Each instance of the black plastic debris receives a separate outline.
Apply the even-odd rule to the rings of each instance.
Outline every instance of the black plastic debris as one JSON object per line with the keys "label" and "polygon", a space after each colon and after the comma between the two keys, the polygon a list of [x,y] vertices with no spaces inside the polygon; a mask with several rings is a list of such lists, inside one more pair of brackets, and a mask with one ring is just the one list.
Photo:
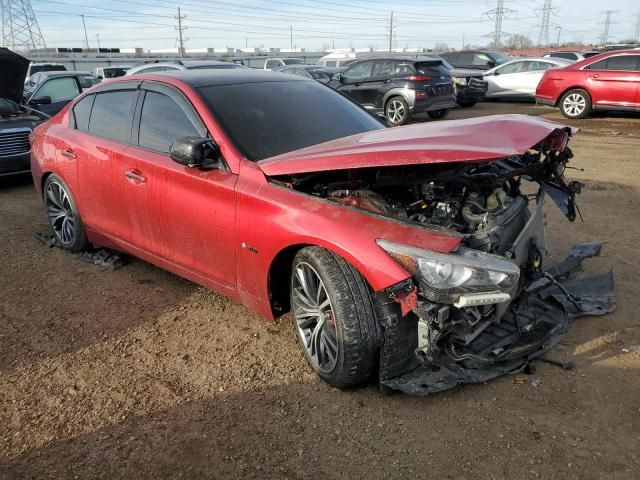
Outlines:
{"label": "black plastic debris", "polygon": [[[129,262],[127,257],[119,253],[109,249],[103,248],[92,248],[84,251],[72,254],[74,258],[89,263],[111,270],[116,270],[126,266]],[[54,234],[51,231],[35,232],[36,238],[42,242],[47,248],[60,247]]]}

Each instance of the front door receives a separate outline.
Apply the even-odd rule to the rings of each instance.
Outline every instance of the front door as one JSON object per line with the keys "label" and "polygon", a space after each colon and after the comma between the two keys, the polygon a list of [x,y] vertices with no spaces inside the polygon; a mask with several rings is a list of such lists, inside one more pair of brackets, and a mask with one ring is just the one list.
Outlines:
{"label": "front door", "polygon": [[358,103],[363,104],[363,83],[369,80],[371,75],[373,65],[373,61],[365,61],[354,65],[345,70],[341,78],[341,84],[337,86],[337,90],[346,95]]}
{"label": "front door", "polygon": [[134,130],[138,145],[125,149],[123,162],[124,194],[127,205],[129,232],[128,242],[166,261],[204,277],[232,287],[236,284],[235,236],[235,187],[237,175],[219,169],[207,171],[178,164],[169,157],[169,149],[174,139],[194,136],[207,137],[206,128],[189,102],[176,90],[167,86],[145,83],[144,98],[136,111]]}

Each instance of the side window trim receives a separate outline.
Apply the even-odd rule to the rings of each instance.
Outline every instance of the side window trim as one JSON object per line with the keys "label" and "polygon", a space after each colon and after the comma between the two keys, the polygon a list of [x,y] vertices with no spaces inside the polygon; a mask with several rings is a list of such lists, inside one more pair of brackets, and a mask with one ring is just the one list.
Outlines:
{"label": "side window trim", "polygon": [[[88,127],[91,115],[93,110],[93,106],[95,99],[96,95],[92,93],[93,94],[86,95],[74,102],[74,103],[70,110],[71,112],[71,117],[73,121],[73,129],[82,132],[89,134]],[[76,115],[75,110],[76,105],[90,96],[91,107],[89,110],[89,119],[87,122],[87,130],[82,130],[78,128]]]}

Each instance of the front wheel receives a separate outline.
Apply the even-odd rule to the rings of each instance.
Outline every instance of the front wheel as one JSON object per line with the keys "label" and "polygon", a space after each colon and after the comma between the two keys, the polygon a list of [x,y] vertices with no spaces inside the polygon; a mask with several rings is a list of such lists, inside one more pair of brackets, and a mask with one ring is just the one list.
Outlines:
{"label": "front wheel", "polygon": [[428,116],[432,119],[435,120],[439,120],[445,118],[449,113],[449,109],[438,109],[440,110],[435,110],[427,112]]}
{"label": "front wheel", "polygon": [[385,117],[389,126],[400,126],[405,124],[408,120],[410,116],[409,107],[405,99],[399,96],[390,98],[385,107]]}
{"label": "front wheel", "polygon": [[78,252],[86,249],[89,245],[84,226],[79,214],[76,203],[67,185],[61,178],[53,174],[48,176],[44,184],[44,201],[48,219],[58,244],[63,248],[72,252]]}
{"label": "front wheel", "polygon": [[572,89],[565,93],[560,100],[560,110],[564,117],[571,119],[578,119],[587,117],[591,110],[591,99],[589,94],[583,89]]}
{"label": "front wheel", "polygon": [[376,326],[372,302],[367,284],[357,270],[340,257],[320,247],[306,247],[299,251],[294,260],[291,276],[291,308],[298,338],[310,365],[325,382],[339,388],[353,387],[369,381],[376,369],[378,354]]}

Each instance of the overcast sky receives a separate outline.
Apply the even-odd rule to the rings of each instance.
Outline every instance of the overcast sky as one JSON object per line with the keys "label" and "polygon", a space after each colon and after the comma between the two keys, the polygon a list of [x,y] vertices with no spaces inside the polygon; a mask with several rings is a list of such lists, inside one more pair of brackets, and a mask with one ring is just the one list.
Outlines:
{"label": "overcast sky", "polygon": [[[468,44],[483,45],[490,41],[487,35],[494,31],[494,22],[486,12],[496,8],[496,0],[401,0],[395,2],[376,0],[245,0],[242,4],[229,0],[216,1],[188,0],[181,2],[166,0],[32,0],[32,5],[48,47],[83,47],[85,42],[81,15],[85,15],[90,47],[98,47],[98,36],[101,47],[142,47],[146,49],[172,48],[176,46],[177,6],[181,7],[187,38],[185,48],[260,47],[290,48],[292,26],[294,47],[316,50],[324,46],[339,48],[356,47],[388,48],[388,35],[391,11],[394,12],[395,47],[433,47],[435,43],[445,43],[452,47],[461,48],[463,40]],[[560,27],[560,42],[573,41],[598,42],[604,29],[605,9],[614,10],[609,36],[609,43],[633,37],[640,8],[639,0],[552,0],[550,39],[554,44]],[[537,43],[543,0],[505,0],[505,8],[512,10],[505,16],[502,31],[508,34],[524,34]]]}

